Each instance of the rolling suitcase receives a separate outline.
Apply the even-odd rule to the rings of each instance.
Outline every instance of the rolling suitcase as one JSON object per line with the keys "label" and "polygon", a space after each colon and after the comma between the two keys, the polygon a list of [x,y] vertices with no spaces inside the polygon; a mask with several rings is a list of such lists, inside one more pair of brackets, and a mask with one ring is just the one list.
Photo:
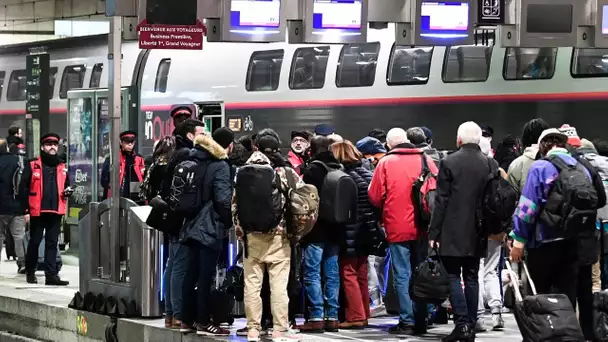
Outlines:
{"label": "rolling suitcase", "polygon": [[584,342],[585,340],[571,302],[565,294],[537,294],[535,286],[526,266],[525,261],[521,263],[528,280],[532,294],[523,298],[520,291],[520,287],[517,275],[512,271],[509,261],[505,264],[511,275],[511,284],[513,288],[515,296],[515,301],[514,314],[518,327],[523,338],[523,342],[530,342],[577,341]]}

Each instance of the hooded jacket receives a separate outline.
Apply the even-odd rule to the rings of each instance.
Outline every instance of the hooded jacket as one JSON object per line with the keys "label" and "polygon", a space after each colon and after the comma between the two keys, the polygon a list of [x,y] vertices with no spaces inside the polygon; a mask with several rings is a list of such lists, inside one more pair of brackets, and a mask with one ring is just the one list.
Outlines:
{"label": "hooded jacket", "polygon": [[[184,228],[180,233],[180,241],[191,239],[196,241],[207,247],[218,251],[222,249],[222,243],[226,236],[226,231],[232,226],[231,211],[232,181],[230,178],[230,167],[226,161],[228,158],[226,151],[210,137],[205,135],[199,135],[195,138],[194,147],[189,154],[188,159],[198,162],[199,164],[206,163],[202,194],[203,198],[203,206],[202,210],[209,210],[206,216],[201,220],[203,224],[198,224],[193,228],[187,231]],[[207,219],[216,221],[210,224],[205,224]],[[208,206],[210,200],[213,206]]]}
{"label": "hooded jacket", "polygon": [[523,191],[524,186],[526,183],[530,168],[536,160],[539,151],[537,143],[532,145],[533,146],[526,147],[523,154],[515,159],[510,165],[507,172],[508,176],[508,181],[520,191]]}
{"label": "hooded jacket", "polygon": [[[318,189],[318,193],[322,196],[323,183],[328,171],[320,165],[315,164],[311,162],[318,160],[322,162],[332,169],[338,169],[343,167],[333,155],[332,152],[325,152],[319,153],[312,158],[310,164],[303,172],[303,181],[307,184],[313,185]],[[339,243],[340,235],[343,227],[337,227],[336,224],[330,223],[323,220],[319,219],[315,224],[311,232],[302,238],[301,242],[302,244],[313,243],[324,243],[322,242]]]}
{"label": "hooded jacket", "polygon": [[416,226],[414,215],[414,206],[412,200],[412,187],[415,180],[422,174],[422,157],[427,158],[428,167],[432,173],[437,174],[438,170],[431,158],[425,155],[423,151],[416,148],[411,144],[400,144],[384,156],[379,162],[373,176],[368,192],[370,202],[376,207],[382,209],[382,219],[387,235],[387,242],[396,243],[414,240],[418,239],[420,231]]}

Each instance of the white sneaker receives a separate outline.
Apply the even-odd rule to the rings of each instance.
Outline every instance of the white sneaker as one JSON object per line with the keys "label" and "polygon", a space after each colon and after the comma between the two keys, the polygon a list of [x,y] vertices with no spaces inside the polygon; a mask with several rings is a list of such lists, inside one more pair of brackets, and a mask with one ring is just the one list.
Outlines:
{"label": "white sneaker", "polygon": [[272,341],[275,342],[296,342],[300,341],[300,336],[292,330],[290,329],[287,331],[280,332],[275,330],[272,334]]}
{"label": "white sneaker", "polygon": [[260,332],[256,329],[249,329],[247,335],[247,341],[250,342],[256,342],[260,341]]}

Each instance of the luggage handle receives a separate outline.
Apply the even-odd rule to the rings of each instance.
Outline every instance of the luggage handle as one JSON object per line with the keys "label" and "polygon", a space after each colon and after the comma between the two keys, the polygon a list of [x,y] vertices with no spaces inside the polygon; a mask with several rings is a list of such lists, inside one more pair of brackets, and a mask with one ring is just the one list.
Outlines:
{"label": "luggage handle", "polygon": [[[519,278],[511,268],[511,263],[509,258],[505,258],[506,262],[506,266],[509,273],[511,277],[511,284],[512,285],[515,293],[516,301],[520,302],[524,300],[523,299],[520,289]],[[519,265],[523,265],[524,271],[527,278],[533,295],[537,295],[536,288],[532,279],[530,276],[527,266],[525,262],[520,262]]]}

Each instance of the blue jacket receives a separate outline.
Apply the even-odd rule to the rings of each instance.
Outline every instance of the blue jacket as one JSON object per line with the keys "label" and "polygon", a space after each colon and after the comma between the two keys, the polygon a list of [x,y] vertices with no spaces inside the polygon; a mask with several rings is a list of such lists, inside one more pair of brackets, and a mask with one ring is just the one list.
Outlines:
{"label": "blue jacket", "polygon": [[198,135],[194,142],[194,147],[190,152],[189,159],[207,164],[203,184],[203,207],[198,215],[190,222],[186,222],[180,233],[180,241],[194,240],[207,247],[220,251],[224,240],[227,236],[227,231],[232,225],[231,203],[232,197],[232,183],[230,167],[226,161],[228,157],[226,151],[210,137],[203,135]]}
{"label": "blue jacket", "polygon": [[[563,237],[553,235],[542,223],[538,222],[538,218],[547,200],[550,191],[554,182],[558,175],[558,171],[555,166],[548,161],[540,159],[534,162],[530,168],[518,205],[513,216],[513,230],[510,235],[516,241],[526,244],[526,248],[535,248],[542,242],[546,242],[556,240]],[[575,165],[579,162],[569,154],[566,149],[560,148],[555,148],[549,152],[549,155],[556,154],[561,158],[569,165]],[[591,181],[592,177],[589,171],[584,169]]]}

